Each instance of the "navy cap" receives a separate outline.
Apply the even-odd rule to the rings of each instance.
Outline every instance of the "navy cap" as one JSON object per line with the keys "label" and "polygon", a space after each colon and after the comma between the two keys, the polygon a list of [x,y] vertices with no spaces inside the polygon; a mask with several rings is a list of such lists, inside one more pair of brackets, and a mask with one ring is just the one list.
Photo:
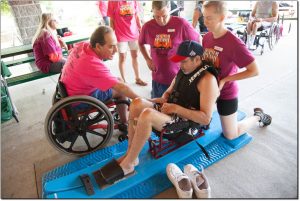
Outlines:
{"label": "navy cap", "polygon": [[193,57],[198,55],[202,56],[204,51],[203,48],[198,42],[190,40],[185,40],[187,41],[182,42],[179,46],[177,50],[176,55],[175,55],[171,57],[170,56],[170,60],[174,62],[179,62],[189,57]]}

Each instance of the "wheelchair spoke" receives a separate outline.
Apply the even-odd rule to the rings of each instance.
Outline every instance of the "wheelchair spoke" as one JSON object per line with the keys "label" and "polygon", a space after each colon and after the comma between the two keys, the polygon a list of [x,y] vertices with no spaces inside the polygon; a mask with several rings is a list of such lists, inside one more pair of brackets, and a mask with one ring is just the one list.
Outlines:
{"label": "wheelchair spoke", "polygon": [[72,148],[74,145],[78,137],[78,134],[76,137],[71,143],[68,149],[68,150],[72,151],[73,149]]}
{"label": "wheelchair spoke", "polygon": [[57,133],[54,134],[57,136],[65,136],[70,133],[74,131],[71,130],[67,130]]}
{"label": "wheelchair spoke", "polygon": [[99,122],[103,121],[104,120],[106,119],[104,118],[102,118],[98,120],[92,120],[87,122],[87,126],[91,126],[98,123]]}
{"label": "wheelchair spoke", "polygon": [[104,139],[106,135],[107,134],[104,134],[97,132],[96,131],[87,129],[86,131],[92,134],[103,137]]}
{"label": "wheelchair spoke", "polygon": [[89,152],[91,149],[92,151],[92,147],[91,147],[86,135],[84,135],[82,136],[85,142],[88,147]]}
{"label": "wheelchair spoke", "polygon": [[90,126],[97,123],[102,121],[106,119],[105,116],[106,115],[98,115],[100,116],[96,117],[96,119],[92,119],[88,120],[88,121],[87,125]]}

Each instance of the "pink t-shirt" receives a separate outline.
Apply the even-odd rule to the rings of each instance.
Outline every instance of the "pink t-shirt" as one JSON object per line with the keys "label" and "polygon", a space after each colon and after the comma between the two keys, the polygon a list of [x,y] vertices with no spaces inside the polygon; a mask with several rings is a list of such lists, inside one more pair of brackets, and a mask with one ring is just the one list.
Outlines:
{"label": "pink t-shirt", "polygon": [[109,1],[108,4],[107,16],[111,17],[114,21],[114,26],[115,32],[118,42],[125,42],[137,40],[139,36],[139,33],[136,19],[137,11],[138,10],[136,1]]}
{"label": "pink t-shirt", "polygon": [[89,95],[97,89],[105,91],[113,87],[118,81],[117,77],[113,76],[110,71],[105,65],[101,59],[95,53],[87,42],[82,42],[75,45],[68,57],[68,59],[64,66],[62,71],[61,80],[65,85],[67,92],[69,96],[78,95]]}
{"label": "pink t-shirt", "polygon": [[49,32],[44,32],[43,35],[36,40],[33,45],[33,51],[35,59],[35,63],[40,70],[44,73],[48,73],[52,62],[49,58],[49,55],[53,53],[62,54],[62,50],[61,48],[56,42],[52,36]]}
{"label": "pink t-shirt", "polygon": [[103,17],[107,16],[107,13],[108,5],[107,1],[99,0],[98,3],[99,8],[100,12]]}
{"label": "pink t-shirt", "polygon": [[[212,61],[216,66],[220,68],[219,80],[223,78],[234,74],[238,72],[238,68],[242,68],[252,63],[255,59],[251,52],[247,49],[245,45],[242,41],[229,31],[225,35],[220,38],[216,39],[213,38],[213,34],[210,32],[203,36],[203,46],[205,49],[204,55],[204,59]],[[221,89],[220,99],[228,100],[233,99],[238,97],[238,86],[236,81],[229,81],[231,82],[226,82],[222,90]]]}
{"label": "pink t-shirt", "polygon": [[173,79],[177,73],[179,69],[179,63],[175,63],[169,60],[170,57],[176,54],[177,49],[180,43],[186,40],[190,40],[199,41],[199,33],[193,28],[189,22],[182,18],[171,16],[170,21],[165,26],[161,26],[153,19],[144,24],[139,38],[139,45],[149,44],[151,48],[150,52],[153,62],[156,67],[157,71],[152,73],[152,79],[157,82],[161,84],[170,85]]}

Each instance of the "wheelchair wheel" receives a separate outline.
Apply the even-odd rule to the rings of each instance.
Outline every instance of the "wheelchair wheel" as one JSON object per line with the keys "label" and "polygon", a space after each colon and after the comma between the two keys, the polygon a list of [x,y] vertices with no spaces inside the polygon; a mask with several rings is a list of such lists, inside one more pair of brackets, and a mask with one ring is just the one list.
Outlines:
{"label": "wheelchair wheel", "polygon": [[291,29],[291,24],[292,26],[291,21],[289,24],[288,33],[290,33]]}
{"label": "wheelchair wheel", "polygon": [[58,150],[65,153],[76,155],[81,155],[89,153],[105,145],[112,138],[114,124],[113,117],[105,104],[95,98],[87,96],[73,96],[71,97],[67,97],[54,104],[47,114],[45,121],[45,133],[51,145]]}
{"label": "wheelchair wheel", "polygon": [[278,41],[280,36],[278,35],[280,34],[279,25],[275,24],[274,23],[271,27],[269,32],[268,43],[270,50],[273,50]]}
{"label": "wheelchair wheel", "polygon": [[60,100],[61,100],[61,95],[59,93],[57,88],[56,88],[54,93],[52,97],[52,105],[53,105]]}

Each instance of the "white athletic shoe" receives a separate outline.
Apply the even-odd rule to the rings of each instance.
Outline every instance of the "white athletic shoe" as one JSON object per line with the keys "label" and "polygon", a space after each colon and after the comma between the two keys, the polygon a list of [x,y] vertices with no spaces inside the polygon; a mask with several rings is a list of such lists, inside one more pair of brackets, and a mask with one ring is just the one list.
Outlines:
{"label": "white athletic shoe", "polygon": [[166,169],[167,175],[169,179],[175,187],[179,198],[192,198],[193,190],[191,183],[188,176],[181,171],[179,167],[175,164],[173,163],[169,163],[171,164],[168,164]]}
{"label": "white athletic shoe", "polygon": [[189,178],[191,182],[195,193],[197,198],[211,198],[211,189],[207,179],[203,171],[204,170],[202,167],[202,172],[201,172],[195,167],[191,164],[187,164],[184,168],[184,172]]}
{"label": "white athletic shoe", "polygon": [[252,44],[251,46],[250,44],[249,50],[255,50],[257,48],[256,45]]}

